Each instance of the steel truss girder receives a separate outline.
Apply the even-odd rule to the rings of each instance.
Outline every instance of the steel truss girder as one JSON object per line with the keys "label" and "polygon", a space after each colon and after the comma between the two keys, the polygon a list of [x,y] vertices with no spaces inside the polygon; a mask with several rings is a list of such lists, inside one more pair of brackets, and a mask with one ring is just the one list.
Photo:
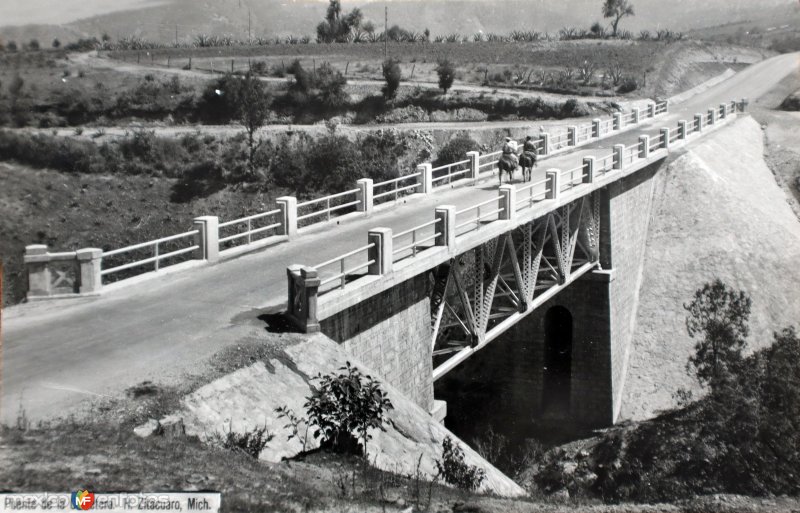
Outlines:
{"label": "steel truss girder", "polygon": [[534,309],[587,271],[598,266],[600,242],[599,194],[595,193],[577,200],[465,253],[432,271],[433,290],[431,295],[432,345],[435,359],[447,354],[456,353],[439,365],[434,365],[434,379],[438,379],[475,351],[488,343]]}

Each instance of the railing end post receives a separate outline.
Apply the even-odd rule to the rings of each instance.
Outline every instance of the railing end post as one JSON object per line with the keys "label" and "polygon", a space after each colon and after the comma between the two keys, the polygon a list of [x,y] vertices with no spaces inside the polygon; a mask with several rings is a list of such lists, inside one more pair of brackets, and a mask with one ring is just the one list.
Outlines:
{"label": "railing end post", "polygon": [[85,248],[76,251],[76,256],[79,266],[79,275],[80,279],[79,286],[79,290],[80,294],[96,293],[100,292],[102,288],[102,277],[101,273],[102,267],[102,257],[103,251],[99,248]]}
{"label": "railing end post", "polygon": [[28,277],[28,290],[26,296],[29,298],[46,296],[50,295],[51,285],[48,252],[48,246],[41,244],[35,244],[25,246],[24,261]]}
{"label": "railing end post", "polygon": [[197,259],[215,262],[219,260],[219,221],[217,216],[202,216],[194,219],[193,222],[194,229],[199,232],[196,238],[196,243],[199,247],[197,251]]}
{"label": "railing end post", "polygon": [[287,314],[294,324],[306,333],[319,332],[321,328],[317,316],[317,303],[320,280],[316,268],[299,265],[292,265],[287,268],[288,290],[288,307]]}
{"label": "railing end post", "polygon": [[278,197],[276,202],[281,212],[281,234],[286,236],[291,239],[297,236],[298,229],[297,222],[297,201],[296,197],[288,196]]}
{"label": "railing end post", "polygon": [[560,179],[559,181],[560,173],[560,169],[551,168],[546,171],[546,193],[545,198],[550,199],[557,200],[560,195]]}

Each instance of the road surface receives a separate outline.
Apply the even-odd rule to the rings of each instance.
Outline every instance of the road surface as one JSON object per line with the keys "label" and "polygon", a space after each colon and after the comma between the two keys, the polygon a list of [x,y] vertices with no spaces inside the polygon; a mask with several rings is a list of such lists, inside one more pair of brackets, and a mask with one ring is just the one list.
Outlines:
{"label": "road surface", "polygon": [[[365,244],[369,227],[384,226],[400,231],[433,219],[435,205],[452,204],[460,208],[496,195],[497,182],[493,180],[473,186],[447,190],[374,213],[371,218],[350,219],[345,223],[312,227],[295,240],[212,266],[162,276],[149,281],[106,292],[102,297],[30,303],[3,310],[3,392],[0,417],[5,423],[12,423],[21,407],[32,420],[83,412],[85,399],[100,396],[118,397],[126,388],[147,379],[169,384],[201,369],[207,359],[221,348],[261,337],[266,327],[258,317],[264,312],[279,309],[286,298],[286,266],[299,263],[313,265]],[[675,126],[679,119],[692,119],[694,112],[702,112],[725,101],[746,97],[754,101],[799,66],[799,54],[786,54],[755,64],[728,80],[684,102],[650,124],[542,162],[536,172],[540,177],[546,168],[574,168],[585,155],[610,155],[613,144],[637,142],[639,133],[657,134],[660,126]]]}

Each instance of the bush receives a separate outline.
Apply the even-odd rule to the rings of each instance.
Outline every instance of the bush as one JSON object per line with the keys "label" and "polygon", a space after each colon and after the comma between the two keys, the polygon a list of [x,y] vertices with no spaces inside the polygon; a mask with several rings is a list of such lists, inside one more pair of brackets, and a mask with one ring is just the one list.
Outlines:
{"label": "bush", "polygon": [[466,159],[466,153],[470,151],[475,151],[479,150],[479,144],[474,140],[467,136],[459,136],[447,142],[447,143],[439,149],[436,160],[432,163],[433,167],[437,167],[456,162],[461,161]]}
{"label": "bush", "polygon": [[452,86],[455,76],[455,68],[449,60],[443,59],[437,64],[436,70],[438,77],[439,88],[441,88],[445,94]]}
{"label": "bush", "polygon": [[224,449],[240,452],[257,459],[268,443],[274,438],[273,434],[267,432],[266,426],[242,433],[237,433],[230,430],[223,434],[217,434],[214,441]]}
{"label": "bush", "polygon": [[383,62],[382,69],[384,78],[386,81],[386,85],[384,86],[382,91],[385,98],[389,99],[394,97],[399,87],[401,79],[401,70],[398,61],[394,59],[388,59]]}
{"label": "bush", "polygon": [[478,489],[485,478],[485,471],[475,466],[470,465],[465,462],[463,450],[458,444],[453,442],[448,435],[442,442],[442,459],[435,461],[439,476],[443,478],[445,482],[465,490],[474,491]]}
{"label": "bush", "polygon": [[372,438],[369,429],[384,429],[383,425],[386,421],[386,414],[393,406],[378,382],[368,375],[364,375],[347,361],[345,366],[340,368],[338,374],[334,373],[323,376],[319,374],[315,379],[320,383],[314,387],[304,406],[308,416],[308,424],[315,426],[314,436],[321,439],[321,445],[339,452],[356,452],[357,445],[353,442],[360,442],[362,454],[367,456],[367,441]]}
{"label": "bush", "polygon": [[622,82],[617,89],[617,92],[621,94],[626,94],[634,91],[638,89],[638,83],[636,79],[632,77],[625,77]]}

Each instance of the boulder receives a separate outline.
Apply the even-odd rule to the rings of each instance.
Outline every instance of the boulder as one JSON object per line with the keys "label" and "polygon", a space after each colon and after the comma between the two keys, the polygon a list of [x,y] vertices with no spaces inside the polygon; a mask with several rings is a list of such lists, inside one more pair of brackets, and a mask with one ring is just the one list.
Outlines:
{"label": "boulder", "polygon": [[146,438],[151,436],[160,434],[161,430],[161,426],[159,422],[155,419],[149,419],[147,422],[135,428],[134,427],[134,432],[138,437]]}

